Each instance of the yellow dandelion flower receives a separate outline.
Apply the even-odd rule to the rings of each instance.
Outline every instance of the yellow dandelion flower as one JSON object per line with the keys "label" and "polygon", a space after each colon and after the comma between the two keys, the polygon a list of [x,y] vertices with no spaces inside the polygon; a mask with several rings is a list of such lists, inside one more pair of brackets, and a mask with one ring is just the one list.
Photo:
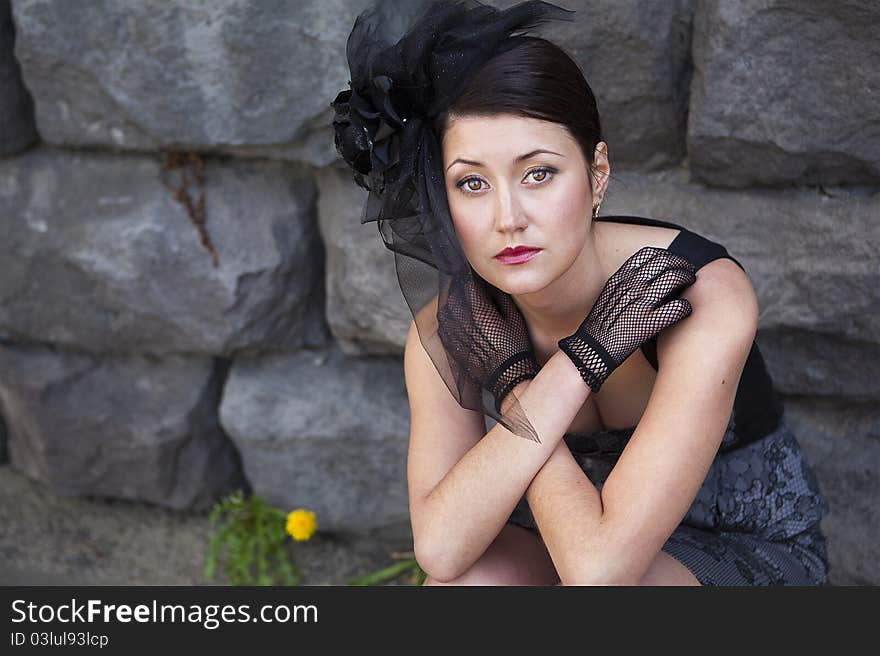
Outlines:
{"label": "yellow dandelion flower", "polygon": [[286,526],[286,531],[294,540],[301,541],[308,540],[316,530],[317,526],[314,512],[300,508],[290,512],[287,517]]}

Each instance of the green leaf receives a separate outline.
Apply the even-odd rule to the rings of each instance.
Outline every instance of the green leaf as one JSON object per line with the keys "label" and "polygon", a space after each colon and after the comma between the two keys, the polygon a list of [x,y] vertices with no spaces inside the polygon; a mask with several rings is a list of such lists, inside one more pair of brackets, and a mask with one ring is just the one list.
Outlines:
{"label": "green leaf", "polygon": [[205,559],[204,576],[209,580],[214,576],[218,565],[222,562],[230,583],[234,585],[271,585],[277,581],[295,586],[301,578],[299,572],[290,560],[290,555],[286,549],[288,542],[285,525],[287,514],[281,509],[270,506],[265,499],[255,494],[245,497],[243,491],[237,490],[214,505],[209,515],[209,523],[216,528],[210,537]]}
{"label": "green leaf", "polygon": [[419,566],[415,559],[409,559],[403,560],[381,569],[370,573],[349,582],[350,586],[376,585],[395,578],[404,572],[411,570]]}

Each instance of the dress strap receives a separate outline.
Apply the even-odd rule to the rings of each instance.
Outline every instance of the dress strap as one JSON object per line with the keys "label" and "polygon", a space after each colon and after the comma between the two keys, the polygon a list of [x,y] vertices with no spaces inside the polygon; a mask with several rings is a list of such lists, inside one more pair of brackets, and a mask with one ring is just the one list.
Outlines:
{"label": "dress strap", "polygon": [[737,259],[730,255],[724,246],[686,229],[682,229],[670,245],[668,250],[685,257],[698,270],[710,262],[722,258],[727,258],[733,260],[745,272],[744,267]]}
{"label": "dress strap", "polygon": [[710,262],[720,258],[727,258],[733,260],[741,269],[746,270],[739,261],[728,253],[727,249],[720,243],[710,240],[678,224],[668,221],[645,217],[625,215],[607,215],[596,217],[597,221],[671,228],[680,230],[680,232],[669,246],[667,250],[686,257],[694,266],[698,270]]}

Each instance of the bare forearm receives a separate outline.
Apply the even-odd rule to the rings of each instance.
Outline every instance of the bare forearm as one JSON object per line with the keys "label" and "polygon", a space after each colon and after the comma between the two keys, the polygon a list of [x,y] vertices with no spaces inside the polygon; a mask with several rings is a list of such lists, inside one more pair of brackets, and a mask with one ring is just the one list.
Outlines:
{"label": "bare forearm", "polygon": [[[553,452],[531,481],[526,493],[526,499],[561,581],[567,584],[625,583],[619,579],[619,574],[612,572],[612,563],[602,561],[607,554],[602,553],[603,539],[603,507],[601,494],[577,462],[564,441],[560,439]],[[575,382],[583,383],[577,369],[560,367],[563,387]]]}
{"label": "bare forearm", "polygon": [[423,502],[423,516],[429,518],[419,532],[431,555],[429,559],[435,570],[446,578],[454,578],[464,573],[485,551],[498,534],[535,475],[551,455],[589,394],[589,388],[579,379],[575,380],[562,373],[573,368],[565,353],[558,352],[548,360],[534,379],[517,387],[515,391],[521,406],[541,440],[539,444],[515,435],[498,423],[454,465]]}
{"label": "bare forearm", "polygon": [[[561,581],[566,584],[595,583],[602,577],[597,548],[603,512],[600,492],[583,471],[564,442],[560,441],[553,453],[533,479],[527,491],[526,496],[529,506]],[[587,568],[591,564],[597,566],[592,570]]]}

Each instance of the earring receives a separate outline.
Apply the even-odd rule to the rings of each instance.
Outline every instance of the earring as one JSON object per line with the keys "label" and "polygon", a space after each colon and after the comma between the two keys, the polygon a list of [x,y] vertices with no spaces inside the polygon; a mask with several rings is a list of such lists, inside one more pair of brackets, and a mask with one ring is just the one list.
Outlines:
{"label": "earring", "polygon": [[594,219],[598,218],[599,213],[599,209],[602,201],[600,201],[593,209],[593,217]]}

